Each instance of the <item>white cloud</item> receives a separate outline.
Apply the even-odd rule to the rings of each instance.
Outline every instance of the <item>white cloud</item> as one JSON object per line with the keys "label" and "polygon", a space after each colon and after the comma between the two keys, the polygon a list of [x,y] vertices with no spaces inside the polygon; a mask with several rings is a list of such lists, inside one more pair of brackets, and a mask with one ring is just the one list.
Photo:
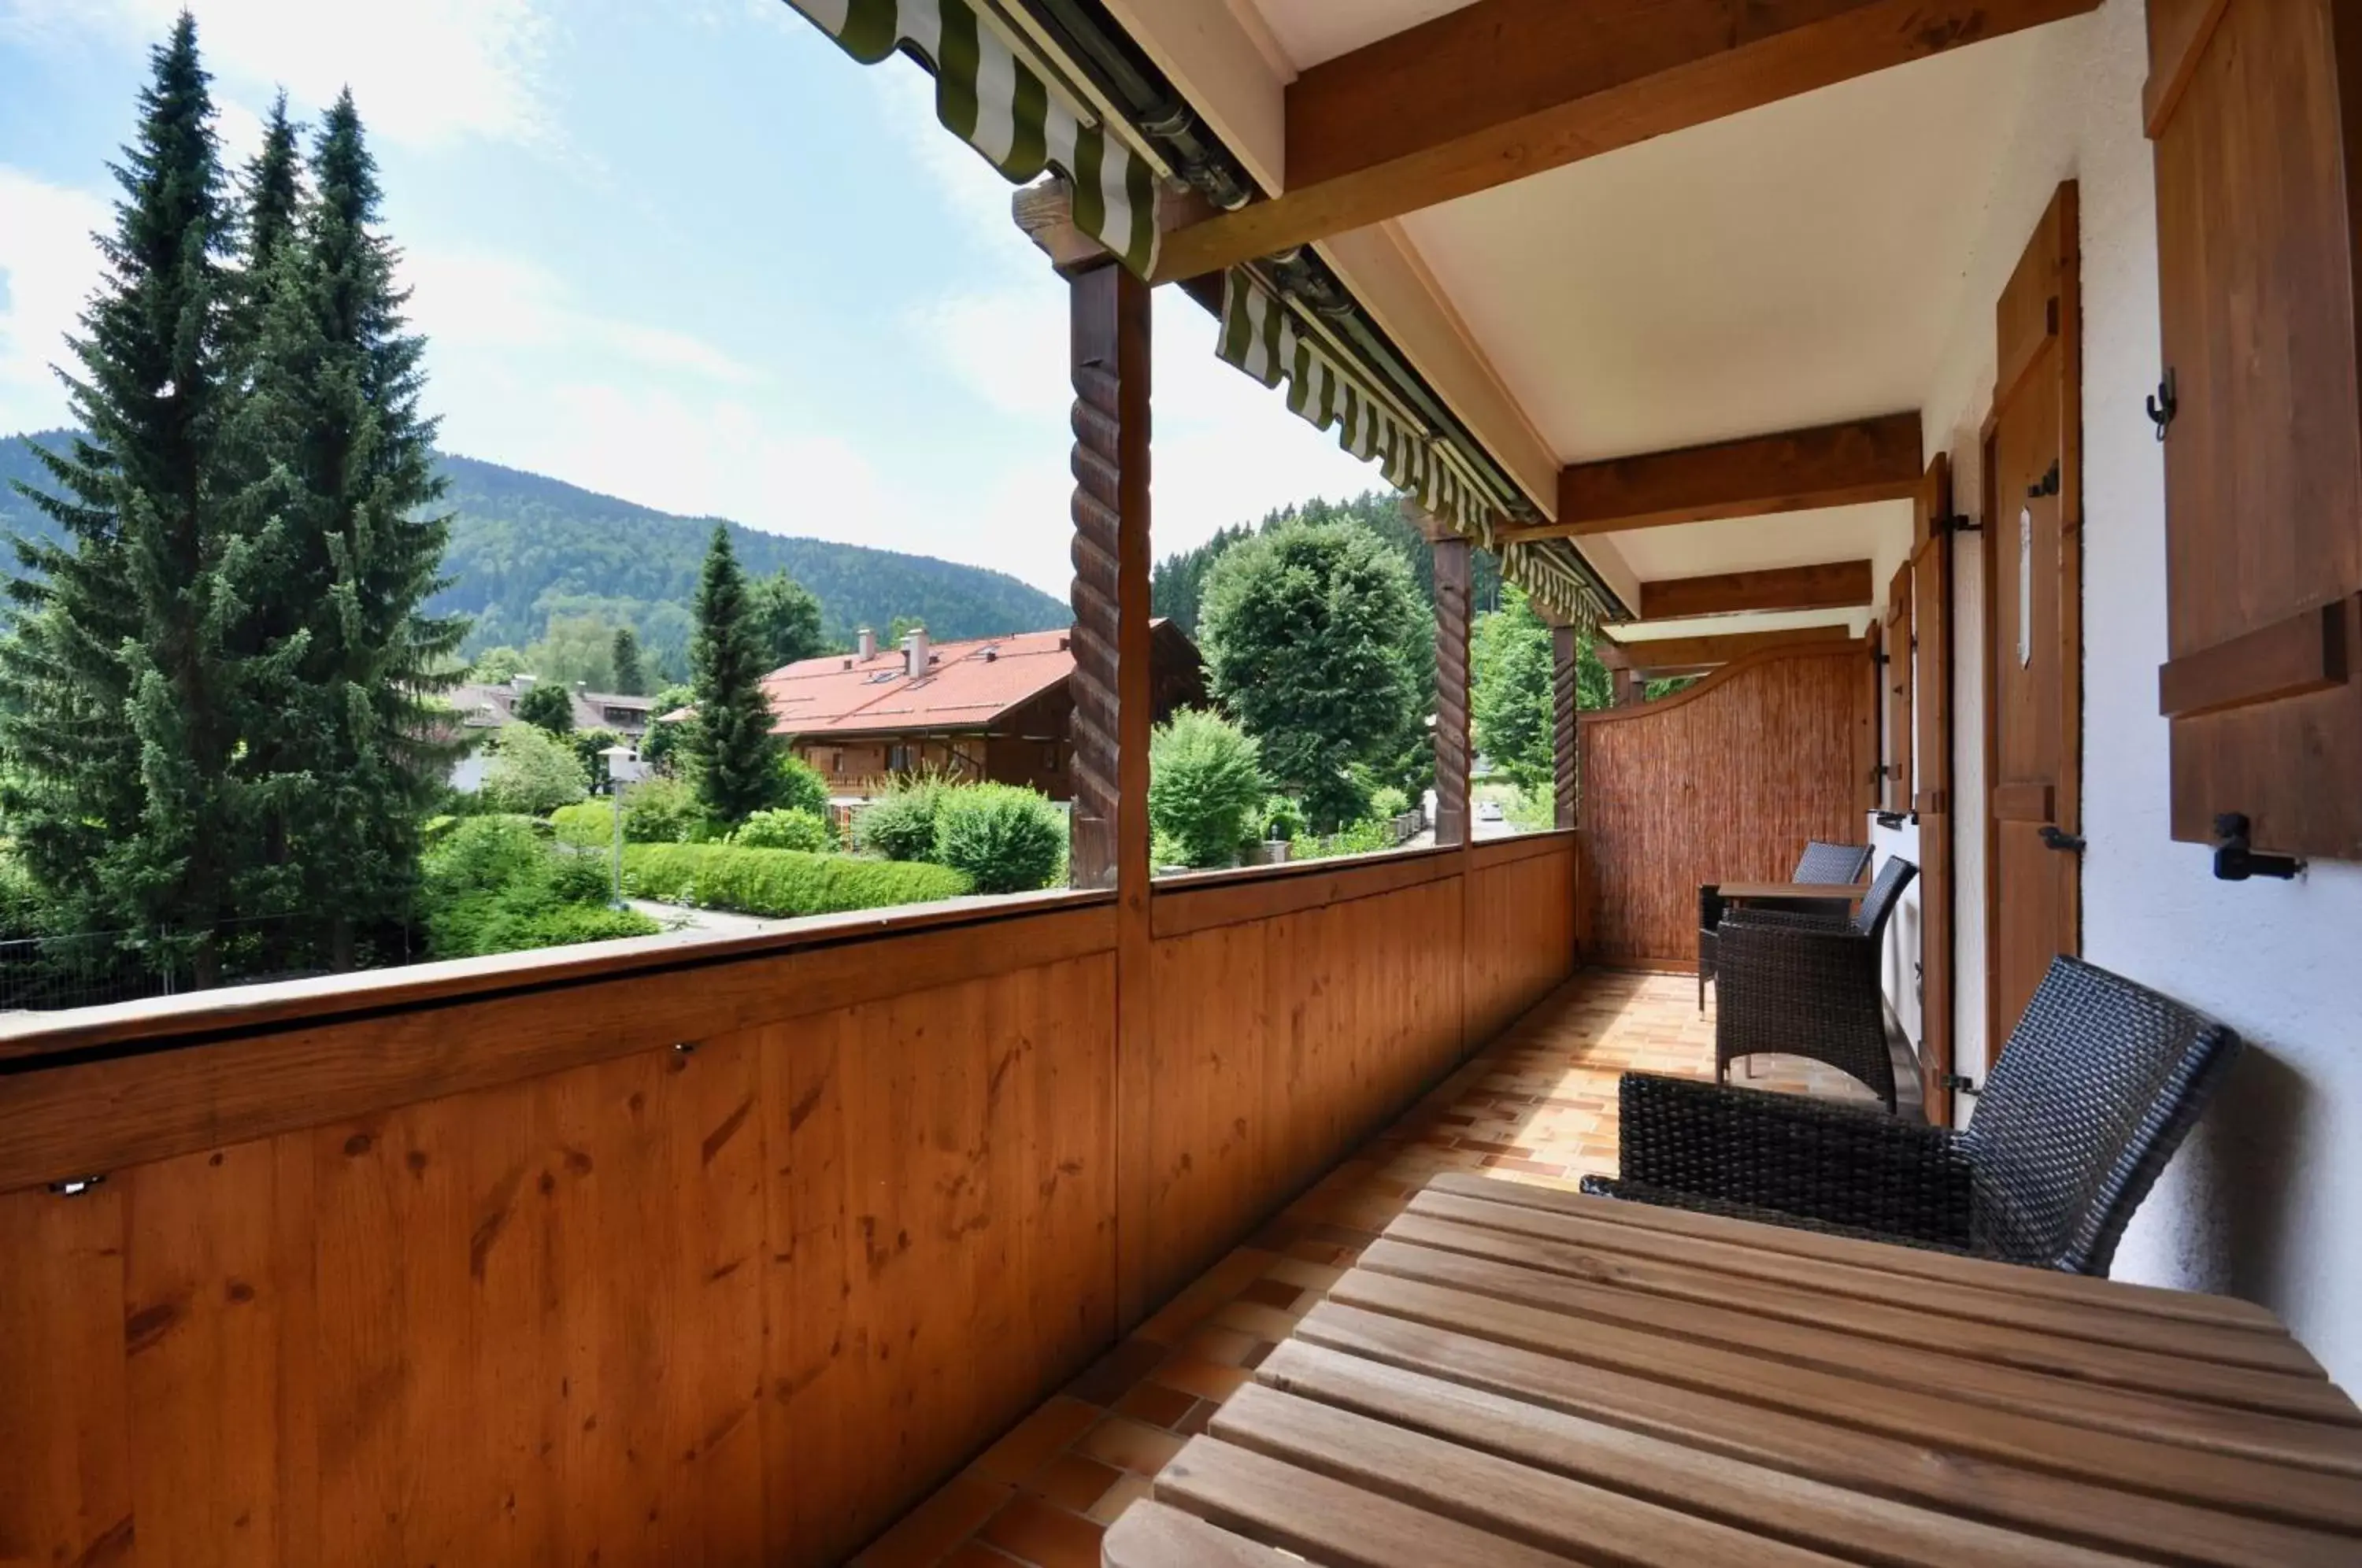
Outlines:
{"label": "white cloud", "polygon": [[524,257],[481,250],[418,247],[404,254],[401,278],[414,291],[409,311],[413,325],[429,337],[431,350],[545,350],[738,386],[753,385],[764,380],[762,372],[733,358],[727,352],[689,334],[601,315],[579,304],[570,285],[555,272]]}
{"label": "white cloud", "polygon": [[111,220],[107,202],[92,193],[52,185],[0,165],[0,435],[60,425],[67,418],[65,396],[50,367],[67,361],[66,337],[76,329],[79,313],[99,275],[103,261],[90,236]]}
{"label": "white cloud", "polygon": [[[372,135],[409,146],[436,148],[474,138],[523,142],[545,138],[551,127],[538,76],[551,25],[538,0],[403,0],[396,8],[360,0],[0,0],[0,28],[30,38],[95,33],[113,42],[143,46],[163,38],[184,4],[196,14],[204,59],[226,89],[263,94],[282,84],[301,105],[319,108],[349,85]],[[233,156],[244,157],[245,145],[233,142]]]}

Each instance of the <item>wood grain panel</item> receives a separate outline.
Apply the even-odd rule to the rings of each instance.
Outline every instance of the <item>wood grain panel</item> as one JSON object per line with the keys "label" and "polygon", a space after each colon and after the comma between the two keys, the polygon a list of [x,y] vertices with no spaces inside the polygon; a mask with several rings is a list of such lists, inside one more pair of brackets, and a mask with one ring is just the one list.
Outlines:
{"label": "wood grain panel", "polygon": [[1573,969],[1579,874],[1573,835],[1552,834],[1547,839],[1495,840],[1475,847],[1468,890],[1465,991],[1468,1032],[1473,1044],[1489,1041],[1562,982]]}
{"label": "wood grain panel", "polygon": [[1809,839],[1860,843],[1864,829],[1857,775],[1860,721],[1870,693],[1864,644],[1803,644],[1752,655],[1682,693],[1639,708],[1583,714],[1581,718],[1587,899],[1593,936],[1586,955],[1603,963],[1688,968],[1694,964],[1697,888],[1701,883],[1783,878]]}
{"label": "wood grain panel", "polygon": [[841,1560],[1113,1338],[1112,956],[1098,953],[536,1077],[136,1166],[80,1198],[31,1190],[0,1201],[10,1266],[0,1287],[0,1375],[11,1448],[0,1534],[8,1560],[111,1562],[815,1563]]}
{"label": "wood grain panel", "polygon": [[[204,1096],[204,1116],[266,1131],[119,1165],[79,1197],[28,1185],[0,1201],[0,1562],[124,1563],[800,1564],[844,1559],[1114,1340],[1126,1291],[1153,1305],[1423,1092],[1573,967],[1576,835],[1555,834],[1239,886],[1288,892],[1259,915],[1201,886],[1174,897],[1226,913],[1153,942],[1146,1138],[1120,1159],[1117,963],[1103,907],[764,957],[771,990],[717,968],[543,990],[532,1014],[514,995],[14,1072],[17,1105],[65,1104],[79,1074],[109,1068],[119,1111],[180,1088]],[[88,1107],[50,1133],[61,1159],[107,1153]],[[1139,1176],[1146,1236],[1120,1253],[1120,1184]],[[681,1019],[733,1022],[682,1038]]]}
{"label": "wood grain panel", "polygon": [[1461,879],[1451,877],[1371,897],[1156,941],[1153,988],[1160,1010],[1155,1044],[1158,1097],[1145,1171],[1151,1183],[1153,1299],[1194,1275],[1456,1063],[1462,1052],[1463,961],[1453,934],[1462,929]]}

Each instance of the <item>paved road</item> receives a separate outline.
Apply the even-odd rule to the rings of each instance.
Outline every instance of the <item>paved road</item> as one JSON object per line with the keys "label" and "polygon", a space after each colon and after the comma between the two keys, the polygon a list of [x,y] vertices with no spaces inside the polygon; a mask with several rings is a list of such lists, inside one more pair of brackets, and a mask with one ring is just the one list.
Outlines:
{"label": "paved road", "polygon": [[759,918],[734,912],[698,909],[645,900],[626,900],[630,908],[658,921],[668,931],[685,930],[735,934],[746,934],[759,932],[773,922]]}

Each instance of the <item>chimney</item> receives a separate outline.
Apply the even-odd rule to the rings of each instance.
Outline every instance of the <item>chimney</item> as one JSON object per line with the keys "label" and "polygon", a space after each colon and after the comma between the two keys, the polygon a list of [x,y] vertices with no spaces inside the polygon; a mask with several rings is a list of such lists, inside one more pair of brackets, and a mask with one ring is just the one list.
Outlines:
{"label": "chimney", "polygon": [[518,697],[533,690],[536,678],[530,674],[518,673],[511,678],[510,686],[512,692]]}
{"label": "chimney", "polygon": [[928,638],[924,626],[913,627],[904,637],[903,647],[907,677],[916,679],[925,674],[930,663],[930,651]]}
{"label": "chimney", "polygon": [[877,640],[875,631],[867,626],[861,626],[857,633],[857,657],[865,662],[877,657]]}

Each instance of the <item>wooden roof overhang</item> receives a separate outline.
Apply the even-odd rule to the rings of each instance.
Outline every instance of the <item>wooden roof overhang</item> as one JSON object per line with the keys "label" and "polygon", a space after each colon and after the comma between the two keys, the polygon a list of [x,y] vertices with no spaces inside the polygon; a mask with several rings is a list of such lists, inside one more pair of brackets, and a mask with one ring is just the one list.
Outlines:
{"label": "wooden roof overhang", "polygon": [[[1046,169],[1074,187],[1073,224],[1152,281],[1175,282],[1224,316],[1221,350],[1483,545],[1570,620],[1620,622],[1624,640],[1839,623],[1864,630],[1904,553],[1928,439],[1918,416],[1962,271],[1951,258],[1975,233],[1929,223],[1995,164],[2028,49],[2003,41],[2095,8],[2099,0],[1377,0],[1344,8],[1324,0],[789,0],[864,61],[907,52],[939,75],[938,116],[1015,180]],[[1888,310],[1835,323],[1808,347],[1816,365],[1790,381],[1745,360],[1777,357],[1831,302],[1780,296],[1776,281],[1811,266],[1758,266],[1754,231],[1703,246],[1680,235],[1682,215],[1744,208],[1774,248],[1833,207],[1826,294],[1842,301],[1874,264]],[[1727,300],[1719,337],[1688,327],[1697,300]],[[1877,163],[1879,145],[1917,136],[1923,157]],[[1882,244],[1843,246],[1849,221],[1880,226]],[[996,108],[990,88],[1014,74],[1035,83]],[[1895,201],[1897,170],[1926,189]]]}
{"label": "wooden roof overhang", "polygon": [[[1095,16],[1162,79],[1197,140],[1228,172],[1193,209],[1169,212],[1152,277],[1191,284],[1234,267],[1318,269],[1514,486],[1524,506],[1498,530],[1497,545],[1564,545],[1606,590],[1621,640],[1671,637],[1713,654],[1720,638],[1829,624],[1864,632],[1910,544],[1911,509],[1931,443],[1916,412],[1928,375],[1831,372],[1799,389],[1790,406],[1722,406],[1711,391],[1725,364],[1712,341],[1637,337],[1642,353],[1695,381],[1700,416],[1580,417],[1619,363],[1611,352],[1586,372],[1583,345],[1542,364],[1519,342],[1563,293],[1587,290],[1583,257],[1564,251],[1553,212],[1616,186],[1620,168],[1654,160],[1663,208],[1711,206],[1716,189],[1684,183],[1680,148],[1712,146],[1724,158],[1759,126],[1791,126],[1839,105],[1865,142],[1881,138],[1905,72],[1944,56],[1989,61],[1948,78],[1963,105],[1992,99],[1992,119],[2005,123],[2014,70],[2040,42],[1996,43],[2095,9],[2097,0],[1672,0],[1638,6],[1589,0],[1380,0],[1351,7],[1291,0],[1009,0],[1016,10]],[[1814,207],[1851,166],[1776,170],[1797,207]],[[1943,323],[1962,304],[1928,286],[1917,309]],[[1636,668],[1671,668],[1668,652],[1644,654]],[[1944,162],[1926,159],[1927,183],[1945,184]],[[1757,290],[1764,315],[1783,309]]]}

